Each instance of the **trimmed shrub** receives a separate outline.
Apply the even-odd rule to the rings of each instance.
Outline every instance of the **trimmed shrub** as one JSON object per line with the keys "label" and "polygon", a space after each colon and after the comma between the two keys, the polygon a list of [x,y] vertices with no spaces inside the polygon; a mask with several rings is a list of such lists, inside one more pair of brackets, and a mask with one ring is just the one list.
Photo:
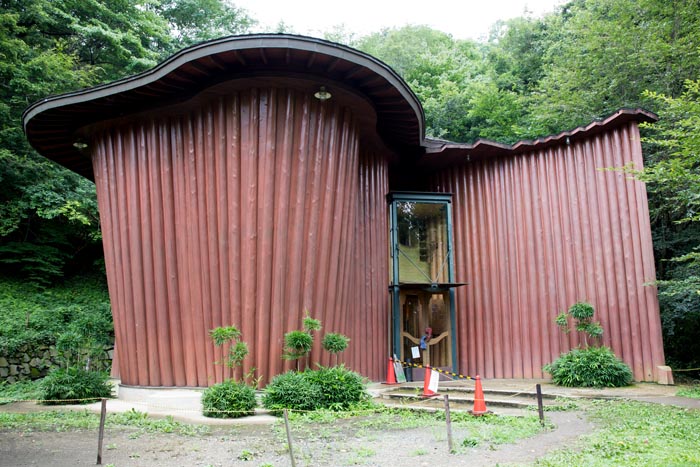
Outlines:
{"label": "trimmed shrub", "polygon": [[305,372],[306,378],[319,388],[321,395],[321,399],[319,405],[323,408],[333,410],[345,410],[367,398],[367,394],[362,376],[348,369],[341,365],[327,368],[321,368],[315,371],[309,371]]}
{"label": "trimmed shrub", "polygon": [[368,398],[363,379],[360,375],[342,366],[318,369],[301,372],[291,371],[275,377],[265,389],[265,393],[263,397],[263,406],[277,412],[284,408],[299,410],[315,410],[319,409],[340,410],[345,410]]}
{"label": "trimmed shrub", "polygon": [[107,373],[95,371],[90,371],[77,367],[69,367],[53,370],[39,383],[39,398],[48,402],[42,402],[47,405],[62,404],[89,403],[98,398],[112,398],[112,387]]}
{"label": "trimmed shrub", "polygon": [[557,360],[542,369],[551,374],[554,382],[559,385],[570,387],[618,387],[630,385],[633,377],[630,367],[616,357],[609,347],[592,347],[584,349],[574,349],[567,353],[560,356]]}
{"label": "trimmed shrub", "polygon": [[236,418],[254,414],[254,410],[257,405],[254,389],[242,382],[238,382],[229,380],[209,387],[205,390],[202,397],[203,414],[207,417],[218,418]]}
{"label": "trimmed shrub", "polygon": [[321,388],[315,385],[311,379],[307,377],[308,371],[302,372],[298,372],[293,370],[286,373],[275,376],[270,383],[266,386],[262,400],[263,407],[273,411],[278,412],[285,408],[289,409],[304,410],[315,410],[320,408],[321,394]]}
{"label": "trimmed shrub", "polygon": [[327,351],[335,355],[336,366],[338,362],[338,353],[343,352],[348,346],[350,339],[342,334],[336,333],[327,333],[324,337],[322,341],[322,347]]}

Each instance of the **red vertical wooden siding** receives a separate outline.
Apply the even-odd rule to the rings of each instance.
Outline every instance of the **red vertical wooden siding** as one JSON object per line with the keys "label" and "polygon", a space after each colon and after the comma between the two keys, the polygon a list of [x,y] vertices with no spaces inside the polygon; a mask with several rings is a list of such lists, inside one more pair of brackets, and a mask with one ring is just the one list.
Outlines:
{"label": "red vertical wooden siding", "polygon": [[[207,386],[232,375],[220,364],[223,350],[213,347],[207,332],[216,326],[236,324],[251,349],[242,371],[255,367],[265,381],[294,365],[281,359],[284,332],[300,328],[305,310],[323,322],[324,330],[344,333],[352,338],[350,348],[340,359],[369,377],[380,378],[387,331],[387,221],[385,196],[388,187],[386,162],[381,155],[360,152],[358,128],[350,111],[293,90],[269,88],[234,93],[177,117],[154,116],[115,126],[96,134],[93,162],[103,227],[106,264],[114,317],[121,378],[124,384],[156,386]],[[321,351],[319,335],[310,360],[329,365],[331,356]]]}
{"label": "red vertical wooden siding", "polygon": [[564,335],[554,323],[555,316],[577,301],[585,300],[593,304],[605,331],[603,341],[632,368],[636,380],[655,380],[656,366],[664,363],[658,304],[655,287],[643,285],[656,279],[645,185],[618,171],[605,171],[601,168],[620,167],[631,161],[638,169],[643,164],[637,124],[631,123],[614,130],[564,145],[556,146],[525,154],[473,162],[441,171],[435,179],[434,190],[454,193],[455,268],[457,280],[470,283],[456,291],[459,363],[463,372],[494,378],[520,378],[543,377],[541,367],[578,344],[576,333]]}

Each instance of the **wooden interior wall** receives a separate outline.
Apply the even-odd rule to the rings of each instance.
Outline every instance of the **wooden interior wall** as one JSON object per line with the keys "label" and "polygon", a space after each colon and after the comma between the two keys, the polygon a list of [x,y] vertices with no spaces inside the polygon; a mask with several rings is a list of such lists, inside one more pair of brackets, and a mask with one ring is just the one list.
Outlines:
{"label": "wooden interior wall", "polygon": [[656,380],[656,366],[664,363],[658,303],[655,287],[643,285],[655,279],[655,272],[646,191],[644,184],[619,171],[600,170],[633,162],[638,169],[643,165],[638,128],[634,122],[617,129],[582,140],[525,154],[467,163],[461,167],[444,170],[434,180],[434,190],[454,193],[454,219],[456,280],[470,283],[456,290],[459,362],[461,371],[489,378],[522,378],[543,377],[541,367],[578,344],[576,333],[564,335],[554,323],[555,316],[577,301],[587,301],[593,304],[604,329],[603,343],[631,366],[636,380]]}
{"label": "wooden interior wall", "polygon": [[[242,371],[254,368],[266,381],[294,365],[281,359],[284,332],[300,328],[305,309],[322,322],[324,330],[344,333],[353,339],[348,353],[340,358],[353,368],[376,378],[379,365],[368,356],[381,343],[364,341],[368,334],[379,332],[383,325],[376,315],[383,304],[386,281],[372,282],[375,273],[386,279],[386,168],[380,157],[360,156],[357,125],[350,111],[293,90],[269,88],[237,92],[179,117],[154,116],[107,128],[94,137],[93,161],[104,239],[106,265],[114,318],[122,384],[146,386],[207,386],[232,375],[220,364],[222,350],[213,346],[207,332],[217,326],[236,324],[251,349]],[[330,355],[320,351],[320,335],[310,360],[330,365]]]}

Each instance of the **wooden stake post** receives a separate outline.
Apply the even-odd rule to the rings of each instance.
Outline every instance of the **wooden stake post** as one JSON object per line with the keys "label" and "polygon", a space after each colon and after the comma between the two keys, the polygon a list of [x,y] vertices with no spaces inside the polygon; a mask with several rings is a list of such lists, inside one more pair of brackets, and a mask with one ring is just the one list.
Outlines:
{"label": "wooden stake post", "polygon": [[107,401],[104,397],[101,401],[101,412],[99,429],[98,440],[98,448],[96,465],[102,465],[102,450],[104,435],[104,428],[106,416],[106,403]]}

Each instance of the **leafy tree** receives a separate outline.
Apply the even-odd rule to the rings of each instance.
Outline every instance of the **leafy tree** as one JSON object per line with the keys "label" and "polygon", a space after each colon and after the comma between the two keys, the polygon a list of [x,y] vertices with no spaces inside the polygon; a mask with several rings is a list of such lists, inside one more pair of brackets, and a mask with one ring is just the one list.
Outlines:
{"label": "leafy tree", "polygon": [[257,23],[244,10],[236,7],[225,1],[219,0],[162,0],[153,10],[168,22],[170,31],[173,39],[169,47],[172,52],[196,43],[224,36],[246,33]]}
{"label": "leafy tree", "polygon": [[660,266],[659,294],[666,351],[671,361],[694,367],[700,365],[700,300],[700,209],[700,80],[687,80],[683,94],[676,97],[650,91],[644,94],[664,109],[659,123],[643,125],[648,134],[645,140],[654,156],[649,165],[639,175],[646,183],[652,199],[652,215],[657,221],[657,236],[662,227],[669,241],[657,242],[657,256]]}
{"label": "leafy tree", "polygon": [[173,0],[156,2],[151,0],[0,0],[0,273],[24,277],[40,285],[48,285],[68,273],[82,271],[102,256],[95,189],[91,182],[39,156],[28,146],[21,127],[21,113],[31,103],[47,96],[90,86],[146,70],[183,46],[219,35],[244,32],[253,22],[244,12],[221,0]]}
{"label": "leafy tree", "polygon": [[676,95],[680,93],[685,79],[695,76],[700,72],[700,63],[697,42],[700,26],[697,1],[687,0],[667,1],[655,0],[577,0],[567,3],[558,14],[547,17],[548,45],[544,54],[544,72],[535,91],[529,97],[532,107],[530,113],[533,129],[542,134],[556,132],[589,122],[624,106],[644,106],[654,103],[641,94],[646,90]]}

